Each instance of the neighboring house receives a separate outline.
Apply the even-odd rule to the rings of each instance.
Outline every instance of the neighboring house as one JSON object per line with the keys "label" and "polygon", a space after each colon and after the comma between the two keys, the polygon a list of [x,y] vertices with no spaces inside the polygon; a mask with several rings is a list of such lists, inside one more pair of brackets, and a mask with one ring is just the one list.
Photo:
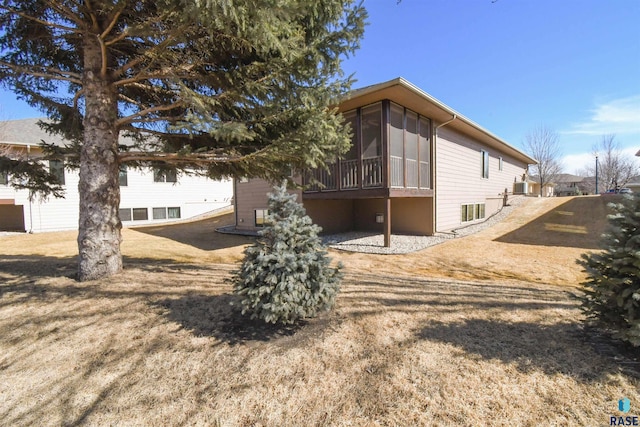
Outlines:
{"label": "neighboring house", "polygon": [[[354,131],[351,150],[341,159],[331,164],[328,170],[307,171],[302,178],[306,190],[297,192],[308,214],[327,234],[352,230],[384,230],[386,245],[391,233],[426,235],[452,230],[483,220],[498,211],[503,205],[504,192],[513,193],[515,183],[521,180],[529,165],[536,161],[402,78],[352,91],[338,107]],[[260,179],[235,181],[236,229],[254,231],[263,225],[267,207],[266,195],[272,185]],[[313,185],[314,177],[321,185]]]}
{"label": "neighboring house", "polygon": [[555,196],[576,196],[590,193],[591,181],[589,178],[568,174],[559,174],[554,177],[555,189]]}
{"label": "neighboring house", "polygon": [[[221,208],[231,206],[234,186],[231,180],[217,181],[202,177],[180,175],[170,172],[145,168],[141,170],[123,167],[120,173],[121,201],[119,215],[124,226],[156,224],[194,217]],[[8,185],[8,176],[0,175],[0,230],[36,232],[77,229],[79,217],[78,171],[65,169],[61,161],[47,161],[51,171],[57,174],[65,189],[65,198],[61,199],[50,197],[44,201],[37,197],[30,202],[27,190],[16,190]],[[35,157],[43,155],[39,145],[41,141],[61,145],[66,142],[57,135],[51,135],[41,130],[37,123],[40,119],[27,119],[0,122],[0,146],[10,147],[15,153]]]}
{"label": "neighboring house", "polygon": [[541,194],[540,189],[540,184],[539,180],[535,176],[526,179],[526,184],[527,184],[524,188],[524,192],[527,196],[538,197],[552,197],[555,195],[554,190],[555,185],[553,182],[547,183],[543,186],[543,190]]}

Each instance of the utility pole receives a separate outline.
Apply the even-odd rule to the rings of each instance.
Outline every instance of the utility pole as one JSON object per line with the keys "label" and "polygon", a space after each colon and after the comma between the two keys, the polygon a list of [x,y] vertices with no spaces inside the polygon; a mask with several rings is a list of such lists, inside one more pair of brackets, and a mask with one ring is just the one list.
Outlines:
{"label": "utility pole", "polygon": [[599,194],[598,189],[598,154],[596,154],[595,157],[596,162],[595,165],[595,193],[596,195]]}

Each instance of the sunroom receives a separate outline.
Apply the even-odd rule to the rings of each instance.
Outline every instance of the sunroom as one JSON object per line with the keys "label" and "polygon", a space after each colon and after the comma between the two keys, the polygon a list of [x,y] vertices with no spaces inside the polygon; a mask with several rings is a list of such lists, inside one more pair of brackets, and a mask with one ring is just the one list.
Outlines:
{"label": "sunroom", "polygon": [[353,130],[351,148],[342,158],[337,158],[328,168],[309,171],[304,178],[305,189],[302,196],[308,213],[328,232],[340,232],[350,230],[366,230],[413,234],[433,234],[432,146],[432,124],[430,119],[389,100],[384,100],[346,111],[342,114]]}

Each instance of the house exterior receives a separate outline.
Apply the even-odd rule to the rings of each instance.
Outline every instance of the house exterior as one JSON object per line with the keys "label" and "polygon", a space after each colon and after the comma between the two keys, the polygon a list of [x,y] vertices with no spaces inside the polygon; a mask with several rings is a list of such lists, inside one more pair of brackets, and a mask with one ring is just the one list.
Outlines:
{"label": "house exterior", "polygon": [[513,190],[517,194],[524,194],[528,196],[537,197],[553,197],[555,194],[554,189],[555,183],[546,183],[542,188],[542,193],[540,190],[540,184],[539,180],[536,180],[536,176],[532,178],[526,178],[523,182],[524,186],[522,186],[523,190],[519,191]]}
{"label": "house exterior", "polygon": [[[198,216],[219,209],[232,206],[233,184],[231,180],[215,181],[204,177],[179,175],[174,173],[146,168],[141,170],[123,167],[120,173],[121,201],[119,215],[124,226],[159,224]],[[45,200],[36,198],[30,202],[27,190],[16,190],[7,184],[9,177],[0,175],[0,231],[16,231],[39,232],[77,229],[79,218],[78,170],[67,170],[61,162],[49,161],[48,165],[51,171],[57,174],[65,189],[65,198],[61,199],[50,197]],[[0,122],[0,147],[9,147],[16,154],[38,157],[42,155],[39,145],[42,140],[60,145],[66,143],[61,137],[44,132],[37,124],[40,119],[27,119]]]}
{"label": "house exterior", "polygon": [[[485,219],[502,208],[505,190],[512,195],[515,183],[520,182],[528,167],[536,161],[402,78],[397,79],[355,90],[338,107],[354,131],[351,149],[342,159],[337,159],[325,170],[306,171],[301,178],[304,190],[297,191],[310,217],[328,233],[362,230],[384,231],[387,246],[391,233],[424,235],[453,230]],[[262,180],[252,179],[235,181],[236,228],[240,230],[256,230],[262,226],[267,204],[266,194],[272,185]]]}

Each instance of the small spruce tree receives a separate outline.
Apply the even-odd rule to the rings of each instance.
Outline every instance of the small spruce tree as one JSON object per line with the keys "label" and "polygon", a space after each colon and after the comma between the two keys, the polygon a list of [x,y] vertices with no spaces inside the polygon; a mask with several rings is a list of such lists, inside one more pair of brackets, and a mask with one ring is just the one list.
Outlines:
{"label": "small spruce tree", "polygon": [[598,253],[584,254],[580,263],[585,269],[589,277],[588,281],[584,283],[587,289],[583,301],[583,308],[589,320],[612,331],[614,337],[627,342],[636,347],[640,346],[640,196],[627,196],[618,203],[608,205],[615,211],[609,217],[609,231],[603,235],[604,250]]}
{"label": "small spruce tree", "polygon": [[322,228],[312,223],[301,204],[296,202],[296,195],[288,193],[284,184],[274,187],[274,192],[269,194],[268,212],[265,228],[260,231],[257,242],[245,250],[245,257],[241,268],[234,277],[234,291],[242,297],[242,314],[250,313],[252,319],[259,318],[268,323],[278,323],[290,324],[300,319],[315,317],[319,311],[330,309],[333,305],[342,277],[340,270],[343,266],[330,267],[331,260],[318,235]]}

